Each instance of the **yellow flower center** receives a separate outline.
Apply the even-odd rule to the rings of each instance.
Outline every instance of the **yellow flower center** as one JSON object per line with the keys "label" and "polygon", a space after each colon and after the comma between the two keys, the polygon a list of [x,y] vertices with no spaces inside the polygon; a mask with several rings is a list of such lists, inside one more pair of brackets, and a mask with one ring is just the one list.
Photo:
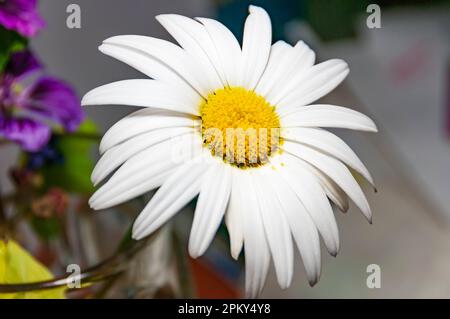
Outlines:
{"label": "yellow flower center", "polygon": [[244,168],[259,166],[267,163],[269,156],[278,150],[281,142],[280,135],[280,121],[274,106],[270,105],[263,97],[253,92],[240,87],[227,87],[210,93],[200,106],[200,111],[202,123],[202,133],[204,145],[209,148],[212,154],[221,158],[229,164]]}

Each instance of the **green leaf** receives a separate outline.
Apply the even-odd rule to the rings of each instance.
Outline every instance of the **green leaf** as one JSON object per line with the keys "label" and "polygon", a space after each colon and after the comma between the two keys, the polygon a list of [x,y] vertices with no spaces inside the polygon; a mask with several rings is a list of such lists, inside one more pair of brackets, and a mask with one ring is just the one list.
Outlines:
{"label": "green leaf", "polygon": [[23,50],[27,44],[27,40],[21,36],[17,33],[13,31],[8,30],[0,26],[0,71],[3,70],[11,54],[17,51]]}
{"label": "green leaf", "polygon": [[[50,271],[17,243],[12,240],[0,240],[0,284],[14,284],[29,283],[53,279],[53,276]],[[57,288],[53,289],[36,291],[16,293],[0,294],[0,299],[60,299],[65,298],[64,292],[66,288]]]}
{"label": "green leaf", "polygon": [[90,177],[94,164],[91,158],[91,152],[92,148],[98,141],[90,137],[96,135],[97,131],[96,126],[92,120],[87,120],[80,125],[77,132],[72,135],[69,134],[60,136],[57,145],[64,158],[63,164],[54,164],[44,168],[42,172],[44,176],[45,184],[50,187],[58,186],[69,192],[88,194],[93,192],[94,190]]}

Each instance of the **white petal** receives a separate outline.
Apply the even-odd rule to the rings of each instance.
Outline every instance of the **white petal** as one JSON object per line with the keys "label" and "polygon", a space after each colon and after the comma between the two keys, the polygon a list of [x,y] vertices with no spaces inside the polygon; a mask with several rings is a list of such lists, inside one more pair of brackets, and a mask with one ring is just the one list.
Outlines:
{"label": "white petal", "polygon": [[[184,138],[177,141],[168,141],[160,143],[136,155],[123,164],[107,182],[99,188],[91,198],[89,202],[92,208],[97,209],[104,209],[124,202],[130,199],[134,198],[160,186],[167,178],[170,173],[176,168],[197,154],[190,148],[195,148],[194,143],[199,143],[197,136],[193,139]],[[175,149],[184,154],[174,156]]]}
{"label": "white petal", "polygon": [[118,60],[129,65],[139,71],[151,78],[169,84],[175,90],[190,91],[192,96],[197,100],[200,101],[201,99],[200,95],[177,73],[171,68],[159,60],[141,51],[125,46],[104,43],[98,48],[101,52]]}
{"label": "white petal", "polygon": [[239,192],[239,179],[240,169],[234,168],[231,169],[232,177],[232,184],[230,198],[227,210],[225,217],[225,221],[228,231],[230,239],[230,244],[231,254],[233,258],[237,260],[242,249],[244,237],[243,232],[243,203],[241,203],[241,196]]}
{"label": "white petal", "polygon": [[250,90],[254,89],[259,81],[266,67],[270,53],[271,45],[272,33],[270,17],[264,9],[251,5],[249,8],[249,15],[246,20],[244,30],[242,52],[242,83],[244,87]]}
{"label": "white petal", "polygon": [[202,182],[203,176],[208,167],[205,167],[205,163],[195,161],[184,164],[173,173],[163,184],[137,218],[133,226],[132,237],[137,240],[144,238],[156,230],[177,213],[199,193]]}
{"label": "white petal", "polygon": [[302,257],[308,279],[311,286],[315,285],[319,280],[321,272],[321,260],[319,235],[316,227],[312,219],[292,189],[281,178],[277,179],[273,179],[274,193],[276,194],[281,206],[282,212],[286,217],[297,246]]}
{"label": "white petal", "polygon": [[348,210],[349,206],[348,196],[346,194],[334,181],[322,172],[313,166],[308,164],[305,162],[306,165],[309,165],[308,168],[310,170],[316,175],[326,194],[330,199],[342,212],[346,212]]}
{"label": "white petal", "polygon": [[331,206],[325,193],[315,176],[309,171],[303,167],[297,164],[297,160],[288,154],[283,153],[282,156],[272,159],[271,161],[282,176],[295,192],[299,199],[310,215],[321,235],[328,250],[333,256],[337,255],[339,248],[339,236],[336,221]]}
{"label": "white petal", "polygon": [[252,178],[248,171],[242,170],[239,181],[239,191],[242,197],[241,198],[243,217],[244,230],[245,274],[245,284],[246,296],[249,298],[254,298],[260,293],[264,285],[267,275],[270,259],[270,254],[267,242],[261,214],[259,208],[258,199]]}
{"label": "white petal", "polygon": [[280,68],[279,72],[280,76],[279,81],[275,82],[275,85],[272,91],[274,94],[269,96],[274,96],[275,92],[279,91],[290,84],[297,76],[301,76],[301,74],[305,73],[314,65],[316,57],[315,52],[309,48],[309,46],[302,41],[299,41],[294,47],[293,49],[289,50],[289,54],[286,58],[286,61],[279,61],[284,64]]}
{"label": "white petal", "polygon": [[209,36],[202,24],[190,18],[175,14],[164,14],[162,15],[158,15],[156,18],[163,26],[185,50],[202,68],[204,76],[208,77],[211,83],[214,83],[214,87],[218,88],[224,86],[225,82],[222,81],[220,61],[217,55],[216,49],[211,41]]}
{"label": "white petal", "polygon": [[194,128],[199,126],[200,122],[192,117],[188,117],[183,115],[152,110],[153,109],[142,109],[127,116],[115,123],[104,135],[100,144],[100,153],[103,153],[112,147],[127,140],[128,139],[150,131],[163,128],[184,127]]}
{"label": "white petal", "polygon": [[281,116],[281,126],[285,128],[288,127],[330,127],[343,128],[363,131],[378,132],[375,123],[367,116],[361,113],[348,108],[332,105],[320,104],[322,105],[311,105],[297,109],[287,114]]}
{"label": "white petal", "polygon": [[300,72],[291,79],[284,89],[280,90],[274,100],[275,105],[280,109],[289,108],[295,108],[299,106],[307,105],[322,97],[330,92],[342,82],[348,74],[349,71],[348,66],[343,60],[337,59],[332,59],[313,66],[305,72]]}
{"label": "white petal", "polygon": [[182,92],[178,90],[174,90],[170,85],[155,80],[141,79],[134,79],[115,82],[98,87],[92,90],[85,95],[82,100],[82,105],[126,105],[164,109],[179,112],[197,115],[199,114],[198,105],[194,102],[195,97],[187,95],[192,91]]}
{"label": "white petal", "polygon": [[286,141],[283,145],[284,150],[313,165],[327,175],[352,199],[370,223],[372,217],[371,210],[364,194],[360,187],[347,167],[338,160],[320,152],[303,145]]}
{"label": "white petal", "polygon": [[195,18],[203,24],[216,48],[226,80],[229,86],[241,86],[240,71],[242,52],[239,43],[231,31],[221,23],[215,20],[207,18]]}
{"label": "white petal", "polygon": [[204,76],[202,67],[192,59],[190,57],[182,48],[170,42],[163,40],[150,37],[135,35],[124,35],[120,36],[115,36],[105,40],[103,43],[117,45],[140,51],[159,61],[160,61],[177,73],[199,93],[205,98],[211,91],[215,89],[214,84],[209,81],[210,79]]}
{"label": "white petal", "polygon": [[315,59],[315,54],[303,41],[299,41],[294,47],[285,48],[285,54],[281,57],[277,59],[275,68],[270,73],[267,68],[262,79],[269,78],[267,88],[263,94],[270,103],[274,105],[277,101],[275,100],[277,93],[283,90],[292,81],[294,77],[304,73],[313,66]]}
{"label": "white petal", "polygon": [[159,129],[138,135],[129,139],[124,142],[113,147],[106,151],[97,163],[92,173],[91,178],[92,181],[95,186],[105,178],[118,167],[121,165],[133,156],[150,147],[164,141],[177,138],[181,135],[195,132],[194,128],[182,127],[173,127],[175,128]]}
{"label": "white petal", "polygon": [[320,150],[340,160],[352,168],[363,176],[374,186],[374,183],[370,173],[365,166],[351,148],[341,139],[336,135],[322,129],[310,128],[290,128],[282,130],[281,134],[284,139],[308,145],[312,147]]}
{"label": "white petal", "polygon": [[274,85],[276,76],[278,74],[280,67],[280,63],[285,60],[289,53],[292,48],[293,47],[284,41],[278,41],[272,45],[268,61],[267,66],[262,76],[255,89],[255,92],[262,96],[266,97]]}
{"label": "white petal", "polygon": [[210,245],[221,222],[227,206],[230,194],[231,186],[231,166],[218,163],[213,165],[204,176],[195,212],[189,240],[189,253],[192,258],[196,258],[202,255]]}
{"label": "white petal", "polygon": [[265,167],[251,172],[255,179],[255,186],[258,197],[266,236],[273,260],[275,267],[278,282],[281,288],[285,289],[289,287],[291,283],[293,274],[293,246],[290,228],[285,216],[281,211],[280,204],[272,188],[273,176],[270,168]]}

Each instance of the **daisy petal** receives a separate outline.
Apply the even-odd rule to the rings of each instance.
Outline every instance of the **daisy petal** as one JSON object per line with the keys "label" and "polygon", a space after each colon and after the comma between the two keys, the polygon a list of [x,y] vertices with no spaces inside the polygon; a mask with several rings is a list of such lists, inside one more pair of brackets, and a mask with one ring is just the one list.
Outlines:
{"label": "daisy petal", "polygon": [[204,76],[202,67],[195,62],[182,48],[170,42],[163,40],[150,37],[134,35],[123,35],[121,36],[115,36],[103,41],[103,43],[117,45],[140,51],[161,62],[178,74],[197,91],[201,95],[205,97],[209,94],[208,93],[215,89],[214,84],[210,82],[208,78]]}
{"label": "daisy petal", "polygon": [[195,120],[191,117],[172,113],[163,112],[151,109],[142,109],[127,116],[115,123],[104,135],[100,144],[100,153],[103,153],[114,146],[123,142],[131,138],[157,129],[179,127],[185,127],[194,128],[199,126],[200,122]]}
{"label": "daisy petal", "polygon": [[293,245],[289,225],[284,215],[280,213],[281,209],[280,204],[272,189],[273,179],[272,173],[269,169],[265,168],[252,172],[255,179],[254,185],[258,195],[261,213],[266,236],[275,267],[278,282],[281,288],[285,289],[289,287],[291,283],[293,274]]}
{"label": "daisy petal", "polygon": [[280,203],[282,212],[285,216],[287,220],[303,261],[308,279],[311,286],[315,285],[320,278],[321,270],[321,260],[319,235],[316,227],[312,219],[301,202],[299,200],[293,190],[280,178],[273,180],[274,191]]}
{"label": "daisy petal", "polygon": [[367,181],[374,185],[371,175],[368,170],[351,148],[341,139],[335,135],[325,130],[314,128],[289,128],[282,131],[282,137],[290,141],[291,141],[307,145],[324,152],[335,157],[365,177]]}
{"label": "daisy petal", "polygon": [[220,61],[217,55],[216,49],[211,41],[209,36],[202,24],[190,18],[175,14],[164,14],[162,15],[158,15],[156,18],[161,24],[185,50],[202,68],[204,72],[204,76],[208,77],[210,82],[214,83],[214,87],[223,87],[225,83],[219,75],[223,75],[220,72],[221,68],[219,64]]}
{"label": "daisy petal", "polygon": [[[173,140],[160,143],[136,155],[123,164],[108,181],[98,189],[90,199],[89,204],[95,209],[104,209],[124,202],[130,199],[134,198],[160,186],[167,178],[170,173],[176,168],[195,155],[191,148],[195,148],[194,144],[199,138],[190,139],[187,138],[179,140],[176,144]],[[174,153],[175,147],[179,153],[175,158]]]}
{"label": "daisy petal", "polygon": [[239,169],[231,169],[232,179],[232,184],[230,198],[227,210],[225,217],[225,221],[228,231],[230,239],[230,244],[231,254],[233,258],[237,260],[242,249],[243,245],[243,229],[242,208],[241,197],[238,191],[238,186],[235,184],[239,183],[239,177],[234,175],[238,175],[240,173]]}
{"label": "daisy petal", "polygon": [[316,175],[326,194],[330,199],[342,212],[346,212],[348,210],[349,206],[348,196],[346,194],[334,181],[322,172],[311,165],[309,165],[305,162],[306,165],[308,165],[308,169],[312,171]]}
{"label": "daisy petal", "polygon": [[[321,235],[327,248],[331,255],[336,256],[339,249],[339,236],[336,221],[333,212],[326,195],[314,174],[296,163],[296,159],[288,154],[283,154],[282,159],[274,159],[272,162],[280,172],[282,176],[295,192],[299,199],[310,215]],[[278,163],[274,160],[281,160],[282,162]]]}
{"label": "daisy petal", "polygon": [[280,61],[284,61],[289,54],[291,48],[293,47],[284,41],[278,41],[271,46],[270,54],[267,65],[263,74],[255,89],[255,92],[262,96],[266,97],[271,89],[274,85],[274,79],[279,71],[279,67]]}
{"label": "daisy petal", "polygon": [[348,129],[373,132],[378,132],[375,123],[367,116],[361,113],[348,108],[332,105],[327,105],[323,104],[321,105],[311,105],[297,109],[281,116],[281,126],[285,128],[292,127],[327,127],[344,128]]}
{"label": "daisy petal", "polygon": [[194,101],[196,97],[187,95],[192,92],[174,91],[170,85],[155,80],[141,79],[133,79],[115,82],[98,87],[92,90],[85,95],[82,100],[82,105],[126,105],[155,108],[191,114],[198,115],[198,110]]}
{"label": "daisy petal", "polygon": [[270,53],[271,45],[272,33],[270,17],[264,9],[251,5],[249,8],[249,15],[246,20],[244,30],[242,52],[242,83],[244,87],[250,90],[254,89],[259,81],[266,67]]}
{"label": "daisy petal", "polygon": [[294,80],[295,77],[307,72],[315,64],[316,55],[314,51],[310,49],[310,47],[302,41],[299,41],[289,52],[288,56],[287,56],[285,61],[280,62],[282,64],[279,69],[278,73],[279,81],[275,82],[270,96],[275,96],[275,92],[281,91],[284,87]]}
{"label": "daisy petal", "polygon": [[137,218],[133,226],[132,237],[137,240],[141,239],[151,234],[173,216],[188,203],[199,193],[205,171],[205,165],[194,160],[183,165],[176,170],[163,184]]}
{"label": "daisy petal", "polygon": [[332,59],[313,66],[305,72],[300,72],[294,76],[284,89],[280,90],[279,91],[274,99],[274,103],[279,109],[290,108],[290,109],[309,104],[326,95],[339,85],[349,73],[348,65],[343,60],[337,59]]}
{"label": "daisy petal", "polygon": [[136,50],[130,47],[104,43],[98,48],[101,52],[118,60],[132,67],[153,79],[170,84],[174,90],[191,91],[190,95],[194,96],[198,101],[202,100],[200,96],[183,78],[167,65],[142,51]]}
{"label": "daisy petal", "polygon": [[355,203],[370,223],[372,218],[371,210],[364,194],[360,187],[347,167],[338,160],[320,152],[303,145],[286,141],[283,145],[283,149],[301,159],[313,165],[331,178]]}
{"label": "daisy petal", "polygon": [[172,139],[177,138],[181,135],[195,132],[194,129],[186,127],[173,127],[175,128],[161,129],[154,130],[134,137],[107,150],[97,163],[92,173],[91,178],[94,185],[95,186],[105,178],[118,167],[121,165],[133,156],[146,149],[161,142]]}
{"label": "daisy petal", "polygon": [[192,258],[196,258],[202,255],[210,245],[221,222],[227,206],[230,194],[231,186],[231,166],[220,164],[213,164],[204,176],[195,212],[189,240],[189,253]]}
{"label": "daisy petal", "polygon": [[246,296],[249,298],[254,298],[260,293],[264,285],[267,275],[270,259],[270,254],[267,242],[263,223],[261,213],[259,209],[258,199],[252,178],[249,172],[244,171],[240,174],[234,175],[239,177],[239,181],[233,184],[238,185],[238,191],[241,195],[241,199],[243,215],[244,233],[245,271],[246,269],[245,284]]}
{"label": "daisy petal", "polygon": [[260,92],[268,101],[274,105],[277,92],[281,91],[291,82],[294,77],[304,73],[314,65],[315,58],[315,54],[303,41],[299,41],[294,47],[285,48],[285,53],[282,58],[278,59],[275,64],[275,67],[272,71],[267,68],[261,81],[266,78],[268,79],[264,93]]}
{"label": "daisy petal", "polygon": [[195,18],[203,24],[210,37],[211,40],[214,44],[221,62],[221,67],[224,73],[226,83],[230,86],[241,86],[240,77],[240,73],[239,75],[242,56],[241,58],[242,53],[240,45],[231,31],[221,23],[215,20],[207,18]]}

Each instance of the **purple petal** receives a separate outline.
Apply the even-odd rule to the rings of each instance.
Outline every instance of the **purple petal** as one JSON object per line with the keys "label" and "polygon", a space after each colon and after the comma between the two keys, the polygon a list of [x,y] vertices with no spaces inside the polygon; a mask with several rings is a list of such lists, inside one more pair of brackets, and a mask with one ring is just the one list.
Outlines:
{"label": "purple petal", "polygon": [[37,151],[47,144],[51,136],[51,131],[49,127],[45,125],[28,119],[12,118],[0,118],[0,136],[7,139],[20,144],[23,149],[27,151]]}
{"label": "purple petal", "polygon": [[38,113],[47,118],[60,124],[69,132],[75,131],[84,118],[84,113],[81,107],[79,99],[73,89],[66,83],[58,79],[50,77],[42,77],[33,85],[25,90],[20,104],[20,106]]}
{"label": "purple petal", "polygon": [[37,11],[37,0],[7,0],[5,1],[0,1],[0,24],[4,26],[7,29],[14,30],[26,37],[32,37],[37,34],[38,31],[45,27],[45,22]]}
{"label": "purple petal", "polygon": [[26,50],[12,54],[10,59],[5,69],[5,74],[15,79],[19,79],[32,72],[42,69],[42,65],[30,51]]}

